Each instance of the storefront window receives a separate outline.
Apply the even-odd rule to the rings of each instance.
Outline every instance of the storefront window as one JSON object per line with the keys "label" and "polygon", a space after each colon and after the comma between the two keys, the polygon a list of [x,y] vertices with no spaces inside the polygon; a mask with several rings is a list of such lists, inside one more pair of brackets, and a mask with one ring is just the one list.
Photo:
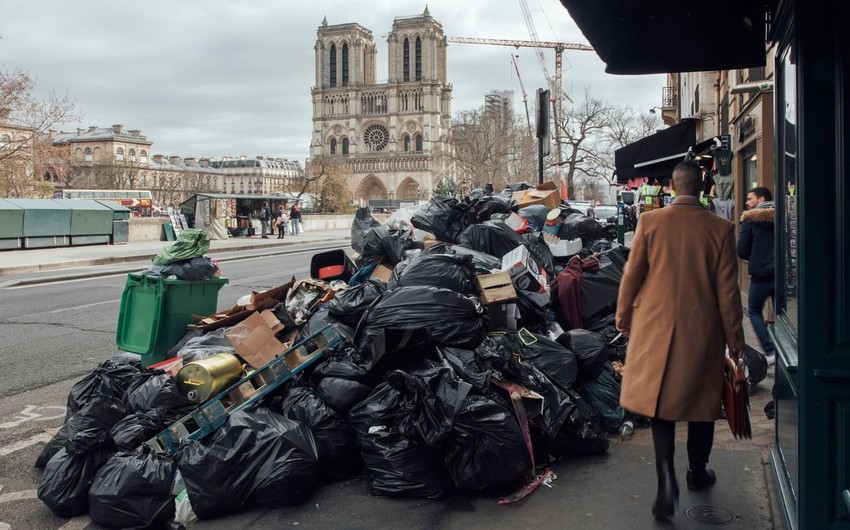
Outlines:
{"label": "storefront window", "polygon": [[779,75],[781,84],[777,100],[778,125],[780,154],[777,166],[779,175],[776,184],[776,195],[782,199],[782,226],[777,228],[781,230],[780,242],[782,247],[776,256],[783,275],[777,277],[779,289],[781,314],[786,324],[796,333],[798,328],[798,253],[797,148],[796,69],[792,56],[793,46],[784,54]]}

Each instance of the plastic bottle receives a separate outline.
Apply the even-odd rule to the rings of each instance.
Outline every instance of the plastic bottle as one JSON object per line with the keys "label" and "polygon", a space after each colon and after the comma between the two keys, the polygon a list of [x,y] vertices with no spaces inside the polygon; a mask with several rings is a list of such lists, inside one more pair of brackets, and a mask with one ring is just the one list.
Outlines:
{"label": "plastic bottle", "polygon": [[625,420],[619,428],[619,434],[621,439],[624,439],[633,435],[634,429],[634,425],[630,420]]}

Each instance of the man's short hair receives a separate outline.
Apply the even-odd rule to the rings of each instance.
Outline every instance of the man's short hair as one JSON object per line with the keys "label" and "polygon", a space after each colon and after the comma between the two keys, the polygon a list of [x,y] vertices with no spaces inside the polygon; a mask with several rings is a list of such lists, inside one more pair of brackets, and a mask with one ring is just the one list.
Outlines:
{"label": "man's short hair", "polygon": [[702,171],[699,165],[691,161],[685,161],[676,165],[673,171],[673,179],[676,185],[678,194],[696,194],[700,190],[702,182]]}
{"label": "man's short hair", "polygon": [[748,193],[752,193],[758,198],[764,198],[765,201],[772,201],[772,192],[766,187],[759,186],[754,188],[750,189]]}

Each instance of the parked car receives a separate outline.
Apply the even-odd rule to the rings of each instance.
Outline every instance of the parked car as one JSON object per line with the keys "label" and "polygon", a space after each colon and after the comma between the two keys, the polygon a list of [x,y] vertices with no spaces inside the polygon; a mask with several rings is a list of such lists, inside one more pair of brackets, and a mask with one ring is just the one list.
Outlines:
{"label": "parked car", "polygon": [[601,205],[591,208],[592,216],[598,221],[602,223],[610,222],[612,223],[616,223],[616,218],[618,214],[618,207],[615,205]]}

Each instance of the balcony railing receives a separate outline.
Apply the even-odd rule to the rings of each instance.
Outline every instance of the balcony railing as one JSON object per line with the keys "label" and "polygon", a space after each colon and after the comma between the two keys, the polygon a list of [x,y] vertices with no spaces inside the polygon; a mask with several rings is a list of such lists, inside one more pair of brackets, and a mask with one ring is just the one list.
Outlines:
{"label": "balcony railing", "polygon": [[679,100],[678,87],[674,86],[669,86],[662,89],[662,109],[678,109]]}

